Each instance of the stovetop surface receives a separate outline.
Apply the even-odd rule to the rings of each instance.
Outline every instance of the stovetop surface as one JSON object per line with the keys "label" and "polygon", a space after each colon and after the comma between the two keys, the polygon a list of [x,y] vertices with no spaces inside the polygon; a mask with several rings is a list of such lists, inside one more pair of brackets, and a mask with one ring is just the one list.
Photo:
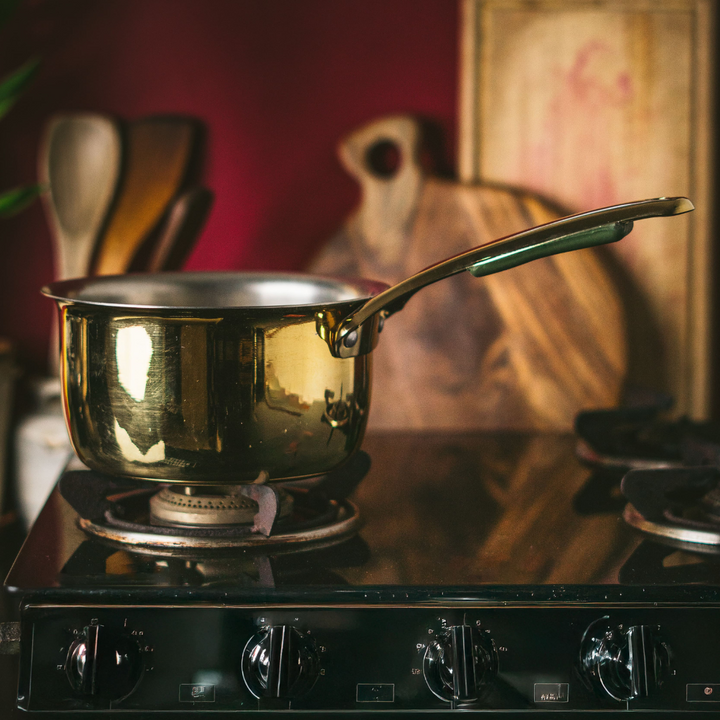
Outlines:
{"label": "stovetop surface", "polygon": [[621,476],[609,470],[592,472],[576,459],[574,436],[494,433],[380,433],[367,436],[363,448],[372,458],[372,467],[351,498],[359,507],[365,522],[358,535],[333,546],[264,553],[260,550],[164,555],[134,551],[87,537],[76,525],[77,515],[55,489],[37,521],[5,583],[9,591],[51,599],[81,594],[111,601],[166,602],[171,598],[203,601],[261,599],[352,602],[482,600],[535,601],[710,602],[720,600],[720,556],[658,542],[627,526],[621,517],[625,501],[619,490]]}

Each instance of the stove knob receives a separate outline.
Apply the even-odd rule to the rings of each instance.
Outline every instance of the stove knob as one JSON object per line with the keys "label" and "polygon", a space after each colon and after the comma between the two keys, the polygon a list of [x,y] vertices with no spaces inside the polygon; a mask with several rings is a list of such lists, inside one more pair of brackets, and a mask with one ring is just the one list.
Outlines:
{"label": "stove knob", "polygon": [[248,642],[243,652],[242,665],[242,673],[245,683],[252,694],[256,697],[291,699],[303,695],[313,687],[319,675],[319,659],[314,641],[291,626],[284,625],[271,627],[253,636]]}
{"label": "stove knob", "polygon": [[497,672],[497,657],[491,642],[475,628],[467,625],[452,626],[445,634],[427,647],[424,658],[423,669],[425,680],[431,691],[440,699],[450,702],[466,703],[476,701],[484,688],[488,686]]}
{"label": "stove knob", "polygon": [[94,624],[86,627],[69,648],[65,665],[66,674],[75,691],[85,696],[105,700],[118,700],[127,696],[134,690],[138,683],[143,669],[143,658],[140,647],[130,636],[115,632],[101,625]]}
{"label": "stove knob", "polygon": [[620,701],[649,697],[662,683],[670,665],[670,651],[660,636],[657,626],[639,625],[627,627],[612,627],[605,618],[590,626],[586,632],[581,647],[581,667],[585,676],[598,693]]}

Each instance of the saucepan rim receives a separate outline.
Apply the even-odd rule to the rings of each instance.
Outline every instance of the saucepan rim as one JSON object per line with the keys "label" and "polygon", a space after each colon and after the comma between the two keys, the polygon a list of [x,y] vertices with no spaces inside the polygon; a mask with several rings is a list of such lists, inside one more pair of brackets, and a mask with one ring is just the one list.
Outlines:
{"label": "saucepan rim", "polygon": [[[77,305],[128,310],[190,311],[271,310],[276,311],[280,308],[309,308],[328,309],[371,298],[390,287],[385,283],[361,278],[337,277],[295,272],[229,271],[182,271],[184,272],[136,273],[76,278],[49,283],[40,290],[44,295],[62,303]],[[165,286],[170,292],[182,292],[183,288],[194,291],[196,297],[205,283],[217,290],[225,284],[227,291],[242,285],[266,286],[258,303],[217,302],[199,303],[130,302],[133,292],[157,292]],[[280,299],[276,302],[269,302],[274,292]],[[318,296],[309,301],[308,296],[313,292]]]}

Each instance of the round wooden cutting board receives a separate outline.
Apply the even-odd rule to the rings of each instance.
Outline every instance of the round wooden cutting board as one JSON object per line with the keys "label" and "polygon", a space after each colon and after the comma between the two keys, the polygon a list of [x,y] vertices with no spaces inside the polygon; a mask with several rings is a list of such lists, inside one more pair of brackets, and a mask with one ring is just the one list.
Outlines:
{"label": "round wooden cutting board", "polygon": [[[546,258],[479,280],[466,272],[420,291],[400,313],[389,318],[376,351],[370,428],[570,430],[579,410],[617,405],[628,366],[623,305],[597,250],[589,249]],[[309,268],[316,273],[364,277],[395,283],[435,262],[487,242],[562,216],[547,203],[521,190],[478,184],[461,184],[426,174],[420,164],[421,134],[419,121],[407,116],[391,116],[372,123],[343,140],[339,149],[344,167],[359,180],[362,190],[361,204]],[[396,155],[397,166],[384,167],[378,158],[389,150]]]}

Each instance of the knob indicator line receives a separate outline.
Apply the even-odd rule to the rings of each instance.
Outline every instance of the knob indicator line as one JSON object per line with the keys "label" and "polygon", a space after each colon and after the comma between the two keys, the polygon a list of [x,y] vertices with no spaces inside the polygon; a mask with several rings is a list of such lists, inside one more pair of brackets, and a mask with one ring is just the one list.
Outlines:
{"label": "knob indicator line", "polygon": [[92,646],[92,650],[88,658],[86,653],[86,664],[90,661],[90,685],[89,694],[95,695],[97,691],[97,686],[98,646],[98,625],[91,625],[88,629],[88,633],[90,642],[88,644]]}

